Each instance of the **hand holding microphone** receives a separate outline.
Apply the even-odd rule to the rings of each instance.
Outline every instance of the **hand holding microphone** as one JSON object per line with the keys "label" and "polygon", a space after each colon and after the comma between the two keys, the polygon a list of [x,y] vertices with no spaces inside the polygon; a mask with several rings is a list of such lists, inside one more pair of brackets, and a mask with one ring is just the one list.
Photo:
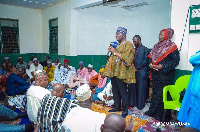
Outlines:
{"label": "hand holding microphone", "polygon": [[109,47],[108,50],[107,56],[107,60],[109,60],[109,57],[113,54],[111,53],[115,53],[115,48],[117,47],[118,43],[119,42],[113,41],[115,42],[111,42]]}

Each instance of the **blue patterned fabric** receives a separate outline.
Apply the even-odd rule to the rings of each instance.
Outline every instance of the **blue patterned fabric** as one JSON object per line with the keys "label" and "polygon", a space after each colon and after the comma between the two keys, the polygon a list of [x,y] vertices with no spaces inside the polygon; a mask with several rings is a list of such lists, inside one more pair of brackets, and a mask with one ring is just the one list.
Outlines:
{"label": "blue patterned fabric", "polygon": [[200,76],[200,51],[198,51],[195,55],[191,56],[190,60],[189,60],[191,64],[192,64],[194,68],[191,75],[190,80],[187,87],[182,103],[180,110],[178,114],[178,120],[186,124],[186,127],[191,127],[195,128],[200,131],[200,110],[199,112],[200,106],[200,84],[199,80]]}
{"label": "blue patterned fabric", "polygon": [[20,108],[21,108],[26,111],[27,107],[26,109],[27,105],[27,95],[16,95],[18,96],[15,96],[11,97],[13,96],[10,97],[8,102],[9,102],[10,105],[14,104],[15,105]]}
{"label": "blue patterned fabric", "polygon": [[1,75],[5,77],[7,73],[7,72],[8,71],[4,70],[0,67],[0,75]]}
{"label": "blue patterned fabric", "polygon": [[28,67],[27,62],[22,61],[24,62],[22,63],[18,62],[16,65],[16,68],[22,67],[20,68],[28,69]]}
{"label": "blue patterned fabric", "polygon": [[127,29],[123,27],[118,27],[117,32],[121,33],[126,35],[127,33]]}

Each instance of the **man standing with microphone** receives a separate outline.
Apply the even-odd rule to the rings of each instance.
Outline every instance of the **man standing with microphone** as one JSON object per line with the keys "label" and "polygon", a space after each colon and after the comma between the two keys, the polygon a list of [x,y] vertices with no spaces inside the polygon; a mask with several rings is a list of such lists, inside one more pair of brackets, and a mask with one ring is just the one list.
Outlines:
{"label": "man standing with microphone", "polygon": [[[111,78],[112,89],[114,102],[114,108],[109,111],[110,112],[121,111],[121,105],[122,107],[122,114],[121,116],[125,118],[128,114],[128,90],[127,92],[128,87],[127,84],[131,84],[136,82],[135,77],[135,70],[133,62],[134,56],[134,48],[132,43],[126,40],[127,29],[123,27],[118,27],[117,31],[116,32],[116,39],[118,42],[119,43],[117,47],[115,48],[114,49],[111,45],[108,49],[112,54],[110,57],[110,58],[105,67],[104,75]],[[121,103],[122,101],[122,105]]]}

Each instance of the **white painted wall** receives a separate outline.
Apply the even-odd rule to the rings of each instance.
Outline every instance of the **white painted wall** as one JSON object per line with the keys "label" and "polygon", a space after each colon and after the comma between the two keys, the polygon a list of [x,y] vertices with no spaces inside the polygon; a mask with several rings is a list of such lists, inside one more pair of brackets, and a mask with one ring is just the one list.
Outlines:
{"label": "white painted wall", "polygon": [[68,1],[58,4],[43,10],[42,13],[42,20],[43,37],[42,41],[43,45],[43,52],[45,53],[49,53],[48,46],[49,48],[49,20],[54,18],[58,18],[58,54],[61,55],[74,56],[78,55],[77,46],[77,42],[78,37],[77,30],[78,15],[78,11],[72,8],[83,7],[84,7],[88,5],[88,4],[92,4],[101,2],[103,0],[86,0],[82,1],[78,0],[68,0]]}
{"label": "white painted wall", "polygon": [[[200,4],[200,1],[198,0],[187,0],[183,2],[182,0],[172,0],[171,25],[175,32],[174,36],[172,40],[180,47],[184,29],[186,21],[187,11],[188,13],[188,8],[192,5],[196,5]],[[189,61],[190,56],[192,55],[200,49],[200,44],[199,46],[200,38],[200,34],[189,34],[189,18],[186,25],[187,25],[184,37],[183,45],[180,53],[181,59],[178,67],[177,68],[177,69],[186,70],[192,70],[193,68]]]}
{"label": "white painted wall", "polygon": [[105,55],[110,42],[115,41],[115,35],[117,27],[122,26],[126,27],[128,30],[127,36],[127,40],[132,41],[132,37],[137,34],[141,36],[143,44],[149,48],[153,48],[154,44],[158,42],[158,35],[161,29],[170,27],[170,14],[171,9],[170,4],[170,0],[150,0],[149,5],[135,8],[133,8],[133,11],[128,11],[118,6],[117,7],[99,6],[88,8],[78,10],[78,55]]}
{"label": "white painted wall", "polygon": [[161,29],[169,27],[170,22],[169,15],[169,8],[170,10],[169,0],[165,0],[161,2],[158,0],[151,0],[151,3],[155,3],[147,6],[139,7],[135,8],[131,12],[126,10],[119,7],[113,7],[115,8],[99,5],[101,6],[94,6],[87,8],[76,10],[73,8],[86,7],[95,3],[101,4],[102,0],[85,0],[81,2],[78,0],[68,0],[68,1],[58,4],[40,11],[32,9],[17,7],[12,6],[0,5],[0,17],[4,18],[19,19],[20,45],[20,49],[21,53],[49,53],[49,20],[54,18],[58,18],[58,39],[59,47],[58,51],[59,55],[69,55],[73,56],[80,55],[104,55],[107,53],[107,49],[110,42],[115,40],[115,34],[117,26],[123,26],[128,29],[127,40],[132,41],[132,37],[136,34],[141,35],[143,44],[150,48],[158,41],[158,34]]}
{"label": "white painted wall", "polygon": [[[149,48],[152,48],[154,44],[158,42],[158,34],[161,29],[170,27],[170,23],[175,32],[174,36],[172,40],[180,47],[182,37],[188,8],[192,5],[200,4],[199,0],[188,0],[183,2],[182,0],[172,0],[171,15],[169,15],[170,9],[169,4],[170,0],[152,0],[150,5],[136,8],[131,12],[118,7],[114,8],[100,5],[77,10],[71,8],[76,8],[92,3],[91,0],[88,0],[81,3],[79,0],[69,0],[67,1],[42,10],[38,10],[4,5],[0,4],[0,17],[2,18],[19,19],[20,54],[29,53],[48,53],[49,35],[48,28],[48,20],[54,18],[58,18],[59,38],[58,37],[59,45],[59,55],[69,55],[73,56],[80,55],[105,55],[110,42],[115,40],[115,34],[117,26],[123,26],[128,29],[127,40],[132,41],[132,37],[136,34],[141,35],[143,44]],[[192,66],[188,62],[190,56],[199,50],[200,46],[198,43],[200,40],[200,34],[189,34],[189,28],[187,23],[186,31],[182,49],[180,53],[181,59],[178,69],[187,70],[192,70]],[[95,2],[99,2],[101,0],[95,0]]]}
{"label": "white painted wall", "polygon": [[21,54],[28,53],[41,53],[42,51],[42,15],[40,10],[31,9],[18,7],[11,6],[5,5],[0,4],[0,18],[4,18],[17,19],[19,20],[19,37],[20,43],[19,41],[20,47],[20,52]]}
{"label": "white painted wall", "polygon": [[45,53],[49,53],[49,20],[54,18],[58,18],[58,54],[61,55],[70,55],[70,33],[71,15],[71,11],[70,7],[71,5],[70,1],[66,1],[66,2],[61,3],[43,10],[42,11],[42,19],[43,39],[42,38],[43,48],[44,49],[43,52]]}

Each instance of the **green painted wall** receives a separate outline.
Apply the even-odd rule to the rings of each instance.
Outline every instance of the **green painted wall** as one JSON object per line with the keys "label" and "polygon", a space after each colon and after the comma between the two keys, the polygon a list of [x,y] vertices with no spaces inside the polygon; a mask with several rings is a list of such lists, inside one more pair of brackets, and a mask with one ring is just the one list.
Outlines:
{"label": "green painted wall", "polygon": [[176,69],[175,73],[174,82],[181,76],[184,75],[191,75],[192,71],[184,70]]}
{"label": "green painted wall", "polygon": [[83,61],[86,68],[89,65],[87,64],[92,64],[95,70],[98,72],[101,67],[101,66],[106,64],[106,55],[83,55],[73,56],[69,56],[54,54],[38,53],[29,53],[27,54],[8,54],[0,55],[0,63],[3,62],[4,57],[8,57],[7,56],[10,58],[10,62],[11,62],[15,65],[16,65],[18,61],[18,57],[23,57],[23,59],[25,62],[29,62],[32,55],[33,55],[41,62],[45,61],[47,56],[50,56],[51,60],[54,62],[55,59],[59,59],[60,63],[64,64],[63,63],[64,59],[68,59],[69,60],[69,64],[77,69],[78,69],[78,65],[79,61]]}
{"label": "green painted wall", "polygon": [[[78,65],[79,61],[83,61],[86,68],[88,64],[92,64],[93,65],[95,70],[98,72],[101,67],[101,66],[106,64],[106,55],[85,55],[71,56],[59,55],[55,54],[37,53],[30,53],[28,54],[8,54],[0,55],[0,62],[2,62],[4,58],[4,57],[8,56],[10,58],[10,62],[11,62],[15,65],[16,65],[18,61],[18,57],[22,56],[25,62],[29,62],[32,55],[34,55],[40,62],[45,61],[47,56],[50,56],[51,60],[59,59],[59,61],[63,64],[64,59],[68,59],[70,65],[76,67],[74,68],[78,69]],[[175,77],[174,78],[174,82],[179,77],[183,75],[189,75],[193,72],[192,71],[176,69]]]}

